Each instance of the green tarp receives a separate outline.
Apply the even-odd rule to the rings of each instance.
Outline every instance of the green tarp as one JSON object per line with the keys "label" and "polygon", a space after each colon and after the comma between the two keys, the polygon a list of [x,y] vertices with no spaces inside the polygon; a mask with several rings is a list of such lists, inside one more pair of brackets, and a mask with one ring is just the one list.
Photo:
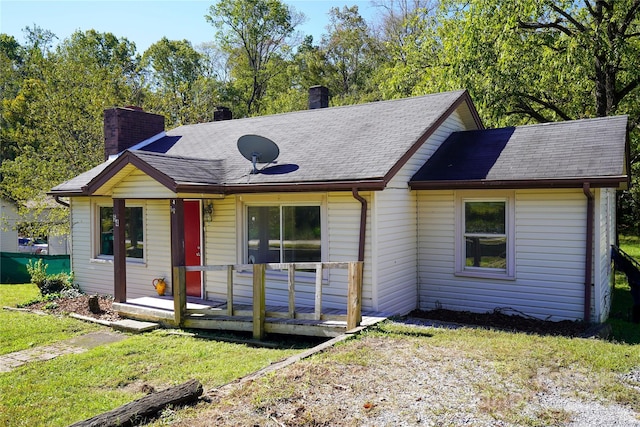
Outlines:
{"label": "green tarp", "polygon": [[46,270],[46,274],[57,274],[63,272],[70,273],[70,259],[69,255],[35,255],[24,253],[20,253],[0,252],[0,283],[7,284],[26,283],[30,283],[30,276],[27,270],[27,266],[30,260],[33,264],[40,259],[48,266]]}

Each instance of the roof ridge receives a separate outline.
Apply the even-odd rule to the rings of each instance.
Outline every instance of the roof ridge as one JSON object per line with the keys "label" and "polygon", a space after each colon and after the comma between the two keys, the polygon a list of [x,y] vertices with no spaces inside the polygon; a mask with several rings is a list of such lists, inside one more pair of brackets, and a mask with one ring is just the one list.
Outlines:
{"label": "roof ridge", "polygon": [[179,155],[174,155],[163,153],[141,150],[127,150],[133,155],[138,156],[138,154],[143,154],[143,156],[153,156],[167,158],[175,159],[194,160],[206,162],[215,161],[222,161],[225,159],[207,159],[196,157],[183,156]]}
{"label": "roof ridge", "polygon": [[[239,121],[254,120],[264,118],[290,115],[301,114],[316,113],[324,111],[334,111],[338,109],[343,109],[360,108],[375,105],[409,101],[424,98],[458,94],[458,97],[467,91],[466,89],[459,89],[443,92],[439,92],[420,95],[404,98],[398,98],[372,101],[361,103],[334,106],[316,109],[307,109],[285,112],[247,117],[233,119],[231,120],[236,123]],[[169,130],[168,132],[172,132],[181,128],[215,124],[229,122],[230,120],[223,121],[213,121],[182,125]]]}
{"label": "roof ridge", "polygon": [[[539,123],[526,124],[524,125],[508,126],[500,128],[494,128],[497,129],[502,129],[512,127],[516,128],[531,127],[536,127],[557,125],[568,124],[574,124],[578,122],[593,121],[613,120],[620,119],[628,119],[628,115],[619,115],[600,117],[585,118],[569,120],[564,120],[551,122]],[[492,130],[491,128],[486,130]]]}

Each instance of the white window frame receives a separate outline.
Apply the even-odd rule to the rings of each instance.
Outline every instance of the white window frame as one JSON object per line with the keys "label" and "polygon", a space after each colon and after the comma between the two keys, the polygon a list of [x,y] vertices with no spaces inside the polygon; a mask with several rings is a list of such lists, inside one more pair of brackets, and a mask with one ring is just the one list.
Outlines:
{"label": "white window frame", "polygon": [[[239,216],[240,227],[239,228],[242,232],[239,237],[240,239],[239,246],[241,263],[245,264],[249,264],[248,245],[248,207],[260,207],[273,206],[281,208],[287,206],[316,206],[320,208],[321,244],[321,260],[318,262],[326,262],[328,251],[327,203],[326,197],[322,196],[301,198],[295,194],[288,197],[270,197],[269,196],[244,196],[240,197],[241,209],[242,215]],[[315,273],[302,271],[296,272],[296,279],[302,279],[302,281],[315,281]],[[274,278],[281,278],[286,281],[287,272],[283,271],[267,270],[266,274]],[[323,275],[326,281],[328,272],[324,270]],[[280,227],[281,234],[280,238],[282,242],[283,227]]]}
{"label": "white window frame", "polygon": [[[456,225],[455,248],[455,275],[460,276],[492,279],[515,280],[515,196],[513,191],[508,192],[482,192],[483,196],[479,197],[477,192],[457,192],[456,197]],[[506,252],[506,269],[494,269],[482,267],[472,267],[466,266],[465,210],[465,204],[468,202],[505,202],[505,220]]]}
{"label": "white window frame", "polygon": [[[92,262],[113,262],[114,255],[101,254],[101,226],[100,222],[101,218],[100,213],[100,208],[113,208],[113,201],[106,202],[96,202],[92,210],[94,218],[92,222],[93,226],[92,238],[93,242],[93,255]],[[144,243],[143,257],[141,258],[126,257],[126,262],[134,264],[146,264],[147,252],[147,245],[148,233],[146,223],[146,218],[147,208],[146,203],[137,201],[135,203],[127,204],[126,203],[125,208],[142,208],[142,224]]]}

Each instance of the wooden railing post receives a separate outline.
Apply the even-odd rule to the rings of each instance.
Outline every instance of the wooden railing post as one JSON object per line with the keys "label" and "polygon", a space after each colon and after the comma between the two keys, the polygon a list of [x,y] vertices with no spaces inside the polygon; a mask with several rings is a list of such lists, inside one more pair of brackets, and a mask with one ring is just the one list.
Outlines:
{"label": "wooden railing post", "polygon": [[227,314],[232,317],[234,313],[233,306],[233,265],[228,265],[227,268]]}
{"label": "wooden railing post", "polygon": [[348,266],[348,290],[347,313],[347,331],[351,330],[360,325],[362,318],[361,310],[362,302],[362,288],[363,266],[363,262],[350,262]]}
{"label": "wooden railing post", "polygon": [[264,328],[266,307],[265,302],[265,276],[266,268],[265,264],[254,264],[253,267],[253,339],[263,340],[264,336]]}
{"label": "wooden railing post", "polygon": [[177,327],[182,327],[186,313],[186,270],[184,266],[178,266],[173,268],[173,282],[174,304],[174,322]]}
{"label": "wooden railing post", "polygon": [[315,301],[314,316],[314,320],[320,320],[322,315],[322,287],[323,267],[321,262],[316,265],[316,271],[315,294]]}
{"label": "wooden railing post", "polygon": [[288,304],[289,318],[295,318],[295,264],[292,263],[288,265]]}

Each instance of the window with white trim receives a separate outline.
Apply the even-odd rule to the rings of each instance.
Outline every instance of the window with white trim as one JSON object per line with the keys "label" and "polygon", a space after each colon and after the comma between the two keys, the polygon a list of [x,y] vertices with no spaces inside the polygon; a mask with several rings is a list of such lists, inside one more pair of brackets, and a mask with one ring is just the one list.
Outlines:
{"label": "window with white trim", "polygon": [[321,209],[320,205],[286,205],[251,205],[246,207],[246,223],[245,262],[250,263],[280,263],[303,262],[322,262],[322,230]]}
{"label": "window with white trim", "polygon": [[459,219],[456,269],[458,274],[486,277],[514,278],[514,247],[512,227],[513,208],[509,197],[484,199],[462,197],[458,204]]}
{"label": "window with white trim", "polygon": [[[137,206],[125,207],[125,249],[127,258],[144,259],[144,225],[143,218],[144,216],[143,207]],[[113,206],[98,206],[98,240],[99,244],[98,251],[98,256],[113,256],[114,252],[114,231],[113,226],[114,222],[113,211]]]}

